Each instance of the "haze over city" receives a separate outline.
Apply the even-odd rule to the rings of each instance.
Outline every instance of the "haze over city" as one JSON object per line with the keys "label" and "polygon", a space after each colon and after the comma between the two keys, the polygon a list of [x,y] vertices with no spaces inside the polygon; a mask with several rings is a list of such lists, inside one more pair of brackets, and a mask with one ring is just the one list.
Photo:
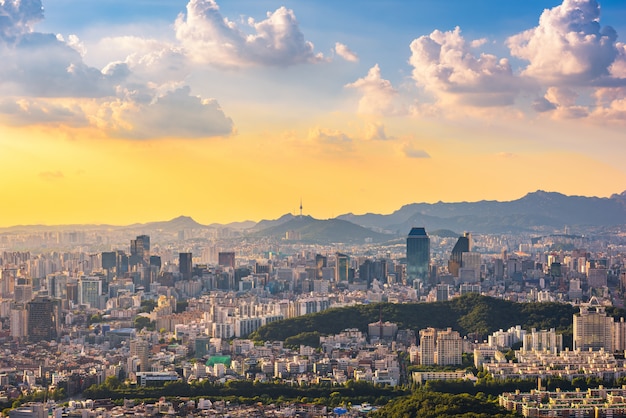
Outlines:
{"label": "haze over city", "polygon": [[202,223],[271,219],[297,210],[302,197],[306,213],[322,219],[348,212],[388,213],[410,202],[512,200],[539,189],[584,196],[608,196],[625,190],[626,172],[623,165],[626,67],[626,5],[620,1],[573,0],[508,2],[490,1],[361,2],[358,8],[349,2],[241,1],[90,2],[29,0],[0,3],[0,171],[4,201],[0,225],[92,223],[126,224],[170,219],[185,213]]}

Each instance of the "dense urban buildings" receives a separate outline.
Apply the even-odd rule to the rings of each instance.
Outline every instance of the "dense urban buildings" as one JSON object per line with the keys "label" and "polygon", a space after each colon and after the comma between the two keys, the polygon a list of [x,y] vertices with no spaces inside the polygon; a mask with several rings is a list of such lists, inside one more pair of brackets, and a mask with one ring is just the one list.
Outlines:
{"label": "dense urban buildings", "polygon": [[[0,396],[11,397],[17,385],[36,391],[45,376],[74,395],[115,375],[134,385],[159,385],[171,380],[224,379],[280,380],[343,385],[350,380],[395,386],[412,380],[420,384],[433,379],[476,379],[461,369],[465,360],[496,380],[523,376],[531,379],[557,377],[571,381],[586,376],[618,379],[626,376],[621,354],[626,348],[626,323],[607,314],[608,307],[620,303],[626,277],[622,272],[626,245],[617,239],[609,243],[580,237],[552,236],[535,239],[525,236],[503,236],[465,233],[460,237],[429,236],[424,228],[412,228],[402,244],[311,244],[292,239],[250,239],[231,230],[212,232],[191,230],[166,232],[127,231],[109,236],[85,233],[68,235],[46,233],[28,238],[13,234],[1,236],[0,304],[1,342],[10,355],[4,360],[6,378],[0,371]],[[319,345],[288,349],[279,341],[267,341],[261,346],[248,339],[249,334],[273,322],[349,305],[380,302],[409,303],[449,301],[471,292],[516,301],[572,303],[579,311],[563,321],[571,321],[574,336],[569,344],[553,329],[524,329],[517,325],[482,336],[463,335],[455,328],[401,329],[382,314],[364,330],[347,329],[335,335],[321,335]],[[446,371],[403,372],[406,367],[447,367]],[[26,251],[19,242],[39,243]],[[506,355],[514,355],[516,362],[509,362]],[[574,249],[554,250],[558,245]]]}

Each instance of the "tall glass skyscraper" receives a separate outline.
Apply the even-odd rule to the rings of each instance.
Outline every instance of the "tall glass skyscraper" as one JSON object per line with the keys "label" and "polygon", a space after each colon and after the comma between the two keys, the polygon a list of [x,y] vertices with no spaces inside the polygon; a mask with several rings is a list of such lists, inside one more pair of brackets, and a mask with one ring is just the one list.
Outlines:
{"label": "tall glass skyscraper", "polygon": [[409,233],[407,239],[406,251],[407,265],[407,284],[412,285],[417,280],[423,283],[427,281],[429,275],[430,253],[430,240],[424,228],[422,227],[413,227]]}

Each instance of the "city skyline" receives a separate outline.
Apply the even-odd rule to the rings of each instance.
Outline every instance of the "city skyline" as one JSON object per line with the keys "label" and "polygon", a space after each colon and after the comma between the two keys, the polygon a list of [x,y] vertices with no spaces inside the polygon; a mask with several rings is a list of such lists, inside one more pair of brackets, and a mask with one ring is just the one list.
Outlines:
{"label": "city skyline", "polygon": [[0,218],[0,226],[43,224],[48,225],[90,223],[123,225],[189,216],[203,224],[269,219],[304,208],[304,213],[320,219],[347,213],[390,213],[405,204],[488,200],[511,201],[539,189],[573,195],[606,197],[626,190],[626,170],[621,163],[626,147],[622,131],[626,120],[626,6],[617,0],[596,2],[591,0],[535,1],[507,5],[491,0],[475,2],[365,2],[361,8],[319,0],[303,4],[292,1],[190,1],[88,4],[69,0],[7,2],[0,5],[0,94],[0,166],[5,201]]}

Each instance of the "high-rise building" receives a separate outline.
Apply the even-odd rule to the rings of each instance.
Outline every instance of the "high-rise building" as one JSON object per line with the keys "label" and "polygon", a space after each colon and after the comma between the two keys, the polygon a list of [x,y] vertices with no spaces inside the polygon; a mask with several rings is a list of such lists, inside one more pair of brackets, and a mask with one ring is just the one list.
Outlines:
{"label": "high-rise building", "polygon": [[102,264],[102,268],[106,270],[111,270],[115,268],[117,263],[117,256],[116,252],[104,252],[101,254]]}
{"label": "high-rise building", "polygon": [[32,279],[25,277],[18,277],[14,289],[14,300],[18,303],[22,302],[26,303],[33,299],[33,290]]}
{"label": "high-rise building", "polygon": [[327,257],[320,254],[316,254],[315,261],[316,275],[316,279],[319,280],[323,279],[323,268],[327,267]]}
{"label": "high-rise building", "polygon": [[349,272],[350,264],[348,255],[337,252],[336,254],[335,275],[335,281],[339,283],[343,282],[345,283],[349,281]]}
{"label": "high-rise building", "polygon": [[437,284],[436,287],[436,298],[435,298],[437,302],[443,301],[447,301],[449,299],[450,291],[450,286],[446,284]]}
{"label": "high-rise building", "polygon": [[100,309],[104,306],[101,306],[102,282],[100,278],[96,277],[84,277],[79,279],[78,284],[78,300],[79,304],[87,305],[91,308],[96,309]]}
{"label": "high-rise building", "polygon": [[406,247],[407,269],[406,273],[407,277],[407,284],[411,285],[417,280],[423,283],[427,281],[429,275],[430,255],[430,240],[424,228],[422,227],[413,227],[409,233],[407,238]]}
{"label": "high-rise building", "polygon": [[466,232],[462,235],[464,236],[459,237],[452,251],[448,264],[448,270],[450,274],[455,277],[459,277],[459,271],[462,266],[463,268],[463,253],[471,252],[471,237],[470,233]]}
{"label": "high-rise building", "polygon": [[135,240],[131,240],[130,247],[130,257],[129,262],[131,266],[142,264],[146,264],[149,258],[150,254],[150,237],[147,235],[141,235],[137,236]]}
{"label": "high-rise building", "polygon": [[235,268],[235,253],[233,252],[219,252],[218,255],[218,264],[219,266]]}
{"label": "high-rise building", "polygon": [[28,338],[30,342],[48,341],[55,340],[58,335],[58,331],[60,324],[60,305],[59,301],[48,297],[38,297],[28,303]]}
{"label": "high-rise building", "polygon": [[586,304],[581,304],[580,308],[580,312],[573,315],[573,348],[584,351],[591,350],[596,351],[603,349],[610,352],[612,350],[613,342],[614,321],[612,317],[607,316],[604,306],[600,305],[595,296]]}
{"label": "high-rise building", "polygon": [[149,360],[150,356],[150,347],[148,341],[137,339],[130,341],[129,352],[131,358],[136,356],[139,361],[139,371],[144,372],[151,371],[151,365]]}
{"label": "high-rise building", "polygon": [[181,274],[183,280],[187,280],[191,279],[193,270],[192,267],[192,253],[179,253],[179,271]]}
{"label": "high-rise building", "polygon": [[462,364],[463,341],[458,331],[453,331],[450,327],[445,330],[441,330],[437,331],[436,343],[435,362],[438,365],[458,365]]}
{"label": "high-rise building", "polygon": [[435,361],[436,341],[437,335],[437,330],[434,328],[427,328],[419,331],[420,342],[418,350],[419,354],[419,365],[432,365],[436,364]]}
{"label": "high-rise building", "polygon": [[16,304],[11,307],[10,320],[10,334],[12,338],[17,339],[22,339],[28,337],[28,312],[26,308],[23,304]]}

